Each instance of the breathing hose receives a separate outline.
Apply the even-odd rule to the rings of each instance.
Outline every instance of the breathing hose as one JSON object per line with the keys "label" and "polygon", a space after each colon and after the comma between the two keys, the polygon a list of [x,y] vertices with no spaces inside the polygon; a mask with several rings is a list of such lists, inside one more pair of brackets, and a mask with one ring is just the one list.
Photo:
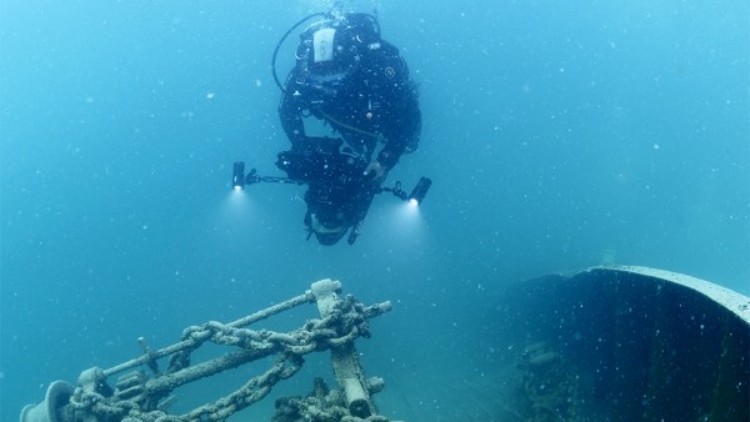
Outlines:
{"label": "breathing hose", "polygon": [[314,13],[305,17],[296,23],[291,27],[285,33],[278,42],[274,50],[272,58],[272,71],[274,80],[282,92],[287,93],[284,87],[280,81],[277,73],[276,64],[278,53],[282,45],[288,36],[295,30],[304,23],[309,20],[315,17],[333,17],[329,13],[317,12],[319,13]]}

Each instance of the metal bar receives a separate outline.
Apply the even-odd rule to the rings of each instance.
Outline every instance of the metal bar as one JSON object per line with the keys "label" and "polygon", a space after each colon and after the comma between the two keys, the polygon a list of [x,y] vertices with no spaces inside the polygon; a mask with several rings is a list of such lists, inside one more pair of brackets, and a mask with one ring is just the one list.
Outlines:
{"label": "metal bar", "polygon": [[[240,328],[293,308],[300,305],[314,301],[314,295],[309,291],[304,294],[295,297],[244,317],[227,324],[235,328]],[[194,342],[190,340],[184,340],[152,352],[114,366],[103,371],[105,378],[113,375],[160,358],[179,352],[193,346]]]}

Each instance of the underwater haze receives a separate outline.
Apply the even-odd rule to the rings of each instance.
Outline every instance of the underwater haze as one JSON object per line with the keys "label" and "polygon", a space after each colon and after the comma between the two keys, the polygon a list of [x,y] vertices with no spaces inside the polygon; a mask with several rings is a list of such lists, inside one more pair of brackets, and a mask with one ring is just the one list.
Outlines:
{"label": "underwater haze", "polygon": [[[289,147],[276,114],[280,93],[272,78],[271,56],[282,34],[304,16],[333,7],[326,1],[251,1],[3,0],[0,4],[0,421],[15,421],[23,405],[43,400],[48,383],[59,378],[73,383],[81,371],[92,366],[109,367],[142,353],[135,340],[143,335],[153,348],[177,341],[185,327],[209,320],[228,321],[303,292],[316,280],[332,277],[365,303],[392,300],[394,310],[372,322],[373,338],[357,343],[366,372],[386,378],[387,388],[375,398],[385,416],[414,421],[448,421],[451,394],[426,396],[420,388],[424,375],[451,384],[487,373],[476,326],[491,314],[497,291],[508,283],[548,273],[578,270],[601,264],[643,265],[689,274],[750,295],[750,4],[745,0],[710,2],[683,0],[611,2],[591,0],[553,1],[349,1],[346,10],[378,12],[383,38],[398,46],[419,86],[423,125],[420,149],[403,157],[388,179],[410,188],[424,174],[434,183],[418,215],[405,216],[398,200],[383,194],[374,201],[357,244],[326,247],[305,239],[303,186],[255,185],[239,197],[231,194],[232,161],[242,160],[263,175],[281,175],[274,165],[276,153]],[[292,67],[296,32],[282,47],[277,67],[282,79]],[[269,421],[273,412],[273,396],[268,403],[242,414]],[[214,399],[210,387],[190,392],[200,403]],[[306,394],[313,384],[308,380],[294,384],[294,394]],[[304,322],[281,319],[294,327]]]}

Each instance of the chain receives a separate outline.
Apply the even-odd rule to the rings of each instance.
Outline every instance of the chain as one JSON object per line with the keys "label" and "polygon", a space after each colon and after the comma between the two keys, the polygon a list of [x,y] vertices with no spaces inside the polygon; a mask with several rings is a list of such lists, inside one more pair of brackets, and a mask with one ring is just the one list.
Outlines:
{"label": "chain", "polygon": [[[301,327],[289,332],[277,332],[269,330],[253,330],[213,321],[187,328],[183,333],[182,340],[188,346],[170,356],[168,372],[145,382],[143,395],[128,400],[118,399],[116,394],[111,397],[77,388],[70,402],[78,420],[85,420],[92,416],[98,421],[151,422],[196,422],[223,421],[233,414],[263,399],[279,381],[291,377],[301,369],[304,355],[318,351],[323,351],[352,342],[359,337],[369,337],[368,319],[388,311],[391,307],[387,302],[366,307],[349,295],[336,304],[331,314],[324,318],[309,320]],[[181,416],[167,414],[161,410],[154,409],[159,398],[165,397],[177,387],[210,375],[274,354],[278,355],[271,368],[262,374],[252,378],[240,388],[210,404],[203,405]],[[190,366],[190,353],[208,342],[238,348],[239,350],[194,366]]]}

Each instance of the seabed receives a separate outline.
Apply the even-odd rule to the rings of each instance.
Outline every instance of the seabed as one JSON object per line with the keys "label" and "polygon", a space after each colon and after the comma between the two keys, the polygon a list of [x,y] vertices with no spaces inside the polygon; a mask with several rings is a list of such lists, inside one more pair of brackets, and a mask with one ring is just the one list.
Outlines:
{"label": "seabed", "polygon": [[[750,298],[714,284],[685,275],[644,267],[607,266],[588,269],[571,275],[550,275],[505,286],[494,308],[479,325],[484,340],[499,351],[491,363],[495,369],[486,377],[457,377],[447,384],[443,374],[424,374],[421,392],[400,391],[402,405],[413,411],[424,397],[451,397],[450,401],[424,415],[413,415],[415,420],[446,421],[750,421]],[[328,386],[322,377],[315,379],[310,392],[276,400],[272,422],[390,422],[387,408],[381,414],[372,397],[386,386],[383,378],[366,376],[354,345],[358,338],[371,336],[368,321],[391,310],[390,301],[367,306],[350,296],[341,296],[342,283],[328,279],[315,282],[305,293],[232,322],[211,321],[187,328],[179,342],[153,351],[141,338],[142,355],[106,369],[96,367],[83,370],[75,385],[62,380],[51,382],[43,402],[23,408],[20,422],[144,422],[223,421],[263,399],[276,384],[295,375],[304,363],[305,354],[329,352],[336,385]],[[272,366],[229,394],[179,415],[168,411],[179,387],[271,356]],[[248,326],[309,302],[316,303],[320,318],[308,320],[292,331],[251,330]],[[230,350],[222,356],[193,363],[191,353],[207,344],[218,344]]]}

